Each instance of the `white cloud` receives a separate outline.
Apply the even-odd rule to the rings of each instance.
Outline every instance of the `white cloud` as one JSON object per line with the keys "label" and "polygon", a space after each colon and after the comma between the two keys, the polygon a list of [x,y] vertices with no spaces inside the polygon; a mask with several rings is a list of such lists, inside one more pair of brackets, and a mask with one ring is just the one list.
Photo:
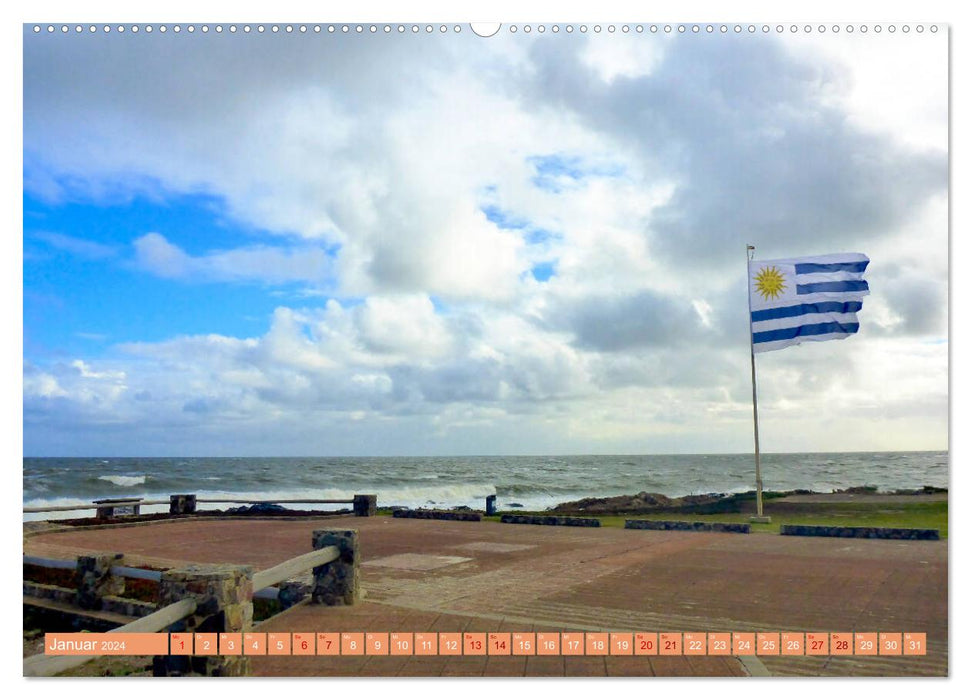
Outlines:
{"label": "white cloud", "polygon": [[[763,362],[768,449],[854,449],[853,434],[870,445],[866,421],[894,420],[893,446],[939,446],[946,440],[947,348],[921,343],[946,336],[947,221],[946,96],[940,89],[942,39],[907,67],[885,41],[808,42],[796,49],[776,37],[671,37],[661,46],[651,37],[504,37],[469,45],[464,36],[409,43],[398,37],[328,37],[327,42],[286,41],[263,53],[266,37],[241,37],[232,45],[152,36],[135,53],[109,41],[96,53],[69,37],[53,45],[25,45],[25,188],[49,198],[130,196],[133,192],[211,194],[247,229],[270,233],[257,243],[191,254],[158,231],[133,241],[136,267],[160,277],[211,282],[301,282],[309,286],[307,308],[278,307],[259,337],[194,336],[122,346],[111,358],[25,370],[25,422],[105,420],[108,414],[146,435],[167,425],[197,436],[269,435],[287,449],[325,454],[349,435],[387,434],[387,449],[404,451],[429,429],[436,451],[530,443],[596,450],[747,449],[748,429],[743,244],[756,243],[761,257],[788,257],[850,248],[871,254],[871,294],[861,317],[865,331],[850,341],[793,349]],[[47,244],[93,255],[100,250],[48,235]],[[827,417],[801,427],[799,440],[788,441],[796,414]],[[548,280],[533,279],[535,265],[547,265]],[[315,307],[310,295],[327,293],[329,300]],[[842,420],[846,430],[834,438],[831,425]]]}
{"label": "white cloud", "polygon": [[92,259],[101,259],[114,257],[117,253],[115,247],[54,232],[41,231],[33,233],[32,237],[43,241],[56,249],[65,251],[83,258]]}
{"label": "white cloud", "polygon": [[304,247],[287,248],[260,246],[210,252],[199,256],[191,256],[158,233],[148,233],[133,242],[135,253],[135,264],[145,270],[161,277],[185,279],[195,281],[262,281],[270,283],[280,283],[296,281],[320,284],[330,283],[333,265],[331,258],[326,251],[316,248]]}

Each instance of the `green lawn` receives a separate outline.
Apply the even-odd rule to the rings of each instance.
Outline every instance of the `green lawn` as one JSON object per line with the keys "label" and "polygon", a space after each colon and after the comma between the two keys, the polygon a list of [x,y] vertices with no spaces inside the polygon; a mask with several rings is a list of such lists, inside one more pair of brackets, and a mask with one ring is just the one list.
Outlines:
{"label": "green lawn", "polygon": [[[948,505],[946,501],[926,503],[873,504],[863,503],[841,504],[815,504],[811,512],[779,514],[772,512],[771,503],[767,504],[765,513],[773,517],[770,524],[751,524],[751,531],[777,534],[781,524],[802,524],[809,525],[920,528],[938,529],[942,538],[946,538],[948,533]],[[663,513],[646,515],[606,515],[596,516],[604,527],[623,527],[626,519],[669,520],[699,522],[748,523],[750,515],[743,513],[728,513],[707,515],[691,514]],[[499,516],[483,516],[484,520],[499,521]],[[549,515],[549,513],[535,513],[539,515]]]}

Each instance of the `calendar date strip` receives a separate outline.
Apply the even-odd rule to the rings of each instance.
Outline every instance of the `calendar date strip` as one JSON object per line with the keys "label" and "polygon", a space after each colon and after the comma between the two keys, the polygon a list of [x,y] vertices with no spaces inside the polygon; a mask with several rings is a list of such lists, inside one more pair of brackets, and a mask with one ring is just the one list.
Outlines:
{"label": "calendar date strip", "polygon": [[387,655],[594,656],[768,656],[772,655],[825,656],[905,656],[926,654],[926,633],[920,632],[786,632],[357,632],[149,633],[46,633],[45,638],[45,655],[167,655],[226,656],[307,655],[330,656]]}

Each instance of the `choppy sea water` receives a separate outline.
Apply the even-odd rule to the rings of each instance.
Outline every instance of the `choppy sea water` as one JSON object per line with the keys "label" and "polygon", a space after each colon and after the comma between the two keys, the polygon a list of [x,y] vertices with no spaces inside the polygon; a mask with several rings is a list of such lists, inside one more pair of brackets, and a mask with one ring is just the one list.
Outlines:
{"label": "choppy sea water", "polygon": [[[24,458],[23,463],[23,506],[34,507],[86,503],[98,498],[135,497],[166,500],[172,493],[195,493],[201,498],[237,498],[269,500],[350,498],[355,493],[377,493],[379,506],[438,507],[468,506],[483,509],[486,496],[496,494],[498,507],[540,510],[578,498],[612,496],[648,491],[673,497],[691,494],[743,492],[754,488],[754,459],[751,454],[705,455],[532,456],[321,458]],[[866,484],[883,490],[948,486],[948,452],[856,452],[852,453],[762,454],[763,483],[766,490],[810,489],[823,492]],[[47,515],[25,513],[25,519],[80,517],[88,513],[73,511]],[[167,506],[148,506],[142,512],[167,511]],[[226,503],[208,507],[227,508]]]}

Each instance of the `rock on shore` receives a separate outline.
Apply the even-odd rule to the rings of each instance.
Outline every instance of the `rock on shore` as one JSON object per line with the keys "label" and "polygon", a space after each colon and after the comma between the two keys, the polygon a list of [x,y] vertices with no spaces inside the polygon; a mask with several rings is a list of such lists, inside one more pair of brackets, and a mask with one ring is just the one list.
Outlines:
{"label": "rock on shore", "polygon": [[[756,495],[754,491],[733,494],[713,493],[672,498],[658,493],[641,492],[636,494],[597,498],[585,498],[575,501],[562,503],[552,508],[550,512],[567,513],[615,514],[682,513],[709,514],[747,511],[753,506]],[[893,500],[906,501],[913,497],[933,498],[938,497],[947,498],[947,489],[926,486],[921,489],[907,490],[901,489],[886,493],[879,493],[873,486],[859,486],[827,493],[821,493],[803,489],[781,492],[767,491],[763,493],[764,500],[780,502],[803,500],[807,502],[841,502],[845,500],[860,502],[870,498],[877,502]]]}

